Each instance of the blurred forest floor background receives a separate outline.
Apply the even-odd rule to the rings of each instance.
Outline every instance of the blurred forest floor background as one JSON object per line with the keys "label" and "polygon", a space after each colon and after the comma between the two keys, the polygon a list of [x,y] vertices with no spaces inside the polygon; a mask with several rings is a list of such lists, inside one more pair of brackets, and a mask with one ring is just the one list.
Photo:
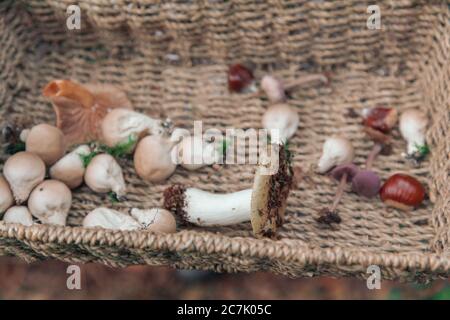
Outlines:
{"label": "blurred forest floor background", "polygon": [[28,264],[16,258],[0,257],[0,299],[450,299],[450,285],[448,281],[439,280],[426,285],[393,283],[388,281],[382,281],[380,290],[368,290],[365,281],[357,279],[308,278],[296,279],[261,272],[250,274],[220,274],[196,271],[179,271],[166,267],[134,266],[122,269],[114,269],[94,264],[81,265],[81,290],[67,290],[66,280],[70,275],[66,273],[68,264],[54,261],[47,261]]}

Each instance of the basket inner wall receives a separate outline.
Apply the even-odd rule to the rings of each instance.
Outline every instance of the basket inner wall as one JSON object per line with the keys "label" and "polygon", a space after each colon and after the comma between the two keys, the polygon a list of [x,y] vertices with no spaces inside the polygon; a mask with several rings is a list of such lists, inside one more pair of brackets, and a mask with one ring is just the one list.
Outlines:
{"label": "basket inner wall", "polygon": [[[357,1],[347,5],[300,3],[294,6],[280,1],[274,8],[265,2],[246,5],[231,1],[224,4],[206,2],[201,5],[188,3],[132,6],[125,0],[118,9],[107,2],[91,6],[80,0],[82,12],[86,12],[81,31],[65,31],[65,9],[68,3],[57,1],[31,1],[5,13],[4,22],[6,31],[2,36],[11,49],[2,51],[3,76],[6,80],[3,98],[3,117],[15,114],[30,114],[36,123],[54,121],[52,107],[39,93],[48,81],[58,78],[68,78],[83,82],[101,82],[117,84],[126,91],[135,108],[154,116],[170,116],[176,125],[191,129],[195,120],[203,120],[203,128],[261,128],[260,119],[267,106],[267,101],[242,95],[229,95],[226,83],[227,64],[234,61],[255,63],[257,78],[269,69],[285,78],[295,78],[310,72],[332,72],[331,86],[309,86],[295,92],[288,102],[300,112],[300,128],[291,142],[295,165],[301,166],[308,176],[290,196],[285,224],[280,233],[282,240],[297,240],[299,246],[328,248],[336,246],[371,252],[426,252],[430,250],[430,241],[436,236],[434,224],[429,223],[433,206],[429,201],[421,208],[408,215],[385,207],[378,199],[366,200],[347,192],[339,208],[343,221],[336,231],[320,228],[313,219],[317,211],[332,201],[337,184],[326,177],[312,174],[325,138],[335,133],[341,133],[351,138],[357,152],[356,163],[362,165],[372,146],[361,130],[360,119],[351,116],[351,111],[382,104],[396,107],[400,111],[410,108],[424,108],[423,86],[418,80],[417,58],[427,50],[426,36],[419,33],[421,24],[434,19],[433,13],[440,7],[436,4],[416,8],[407,1],[395,8],[384,7],[383,22],[386,30],[374,31],[366,29],[366,4]],[[165,184],[148,184],[138,179],[129,160],[123,164],[129,189],[128,201],[113,205],[115,209],[161,206],[162,191],[170,184],[179,183],[220,192],[236,191],[252,186],[254,167],[249,165],[230,165],[217,171],[209,167],[192,174],[180,168]],[[416,176],[425,184],[430,184],[429,161],[425,161],[420,168],[414,168],[400,156],[406,145],[395,129],[392,155],[379,157],[373,167],[384,180],[395,171],[405,171]],[[92,193],[84,187],[75,191],[69,225],[79,225],[87,212],[110,201],[106,197]],[[238,226],[208,229],[232,237],[251,237],[250,224],[243,224]],[[271,18],[265,16],[269,5]]]}

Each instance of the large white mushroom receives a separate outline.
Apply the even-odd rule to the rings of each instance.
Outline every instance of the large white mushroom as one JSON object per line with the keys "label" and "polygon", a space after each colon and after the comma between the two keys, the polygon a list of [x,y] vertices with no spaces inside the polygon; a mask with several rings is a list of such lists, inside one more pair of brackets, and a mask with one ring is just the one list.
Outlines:
{"label": "large white mushroom", "polygon": [[34,187],[43,181],[45,176],[45,164],[38,156],[33,153],[27,152],[19,152],[10,157],[6,162],[3,169],[3,174],[10,186],[17,204],[20,204],[28,199],[29,196]]}
{"label": "large white mushroom", "polygon": [[72,203],[72,197],[70,189],[62,182],[55,180],[45,180],[36,187],[31,194],[28,201],[28,207],[32,215],[45,224],[66,225],[66,219]]}
{"label": "large white mushroom", "polygon": [[104,153],[95,156],[90,162],[85,171],[84,180],[88,187],[95,192],[103,193],[114,192],[119,198],[124,196],[126,193],[126,187],[125,182],[121,168],[115,159],[109,154]]}

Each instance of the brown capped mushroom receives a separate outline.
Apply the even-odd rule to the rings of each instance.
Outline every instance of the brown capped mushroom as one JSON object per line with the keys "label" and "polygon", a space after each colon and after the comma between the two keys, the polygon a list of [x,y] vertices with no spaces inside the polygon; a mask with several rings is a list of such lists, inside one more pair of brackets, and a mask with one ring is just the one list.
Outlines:
{"label": "brown capped mushroom", "polygon": [[33,153],[37,155],[43,160],[46,165],[52,165],[62,157],[64,156],[66,149],[66,144],[64,136],[61,130],[53,126],[46,124],[40,124],[31,128],[29,132],[26,135],[26,151]]}
{"label": "brown capped mushroom", "polygon": [[69,80],[54,80],[47,84],[43,91],[43,95],[51,100],[56,114],[56,125],[64,134],[69,145],[97,140],[100,138],[100,128],[101,122],[107,113],[113,109],[117,108],[132,109],[131,104],[123,91],[112,85],[100,84],[92,84],[82,85]]}

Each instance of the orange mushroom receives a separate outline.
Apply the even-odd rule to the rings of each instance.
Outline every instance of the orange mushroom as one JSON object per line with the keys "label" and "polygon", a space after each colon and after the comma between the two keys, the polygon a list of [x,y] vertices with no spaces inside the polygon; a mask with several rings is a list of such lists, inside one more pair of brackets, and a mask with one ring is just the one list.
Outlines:
{"label": "orange mushroom", "polygon": [[115,86],[103,84],[93,84],[81,85],[75,82],[68,80],[54,80],[47,84],[43,91],[43,95],[51,100],[56,114],[56,125],[64,134],[68,143],[73,144],[82,143],[98,139],[100,135],[101,122],[107,113],[112,109],[119,108],[132,109],[131,103],[124,92]]}

